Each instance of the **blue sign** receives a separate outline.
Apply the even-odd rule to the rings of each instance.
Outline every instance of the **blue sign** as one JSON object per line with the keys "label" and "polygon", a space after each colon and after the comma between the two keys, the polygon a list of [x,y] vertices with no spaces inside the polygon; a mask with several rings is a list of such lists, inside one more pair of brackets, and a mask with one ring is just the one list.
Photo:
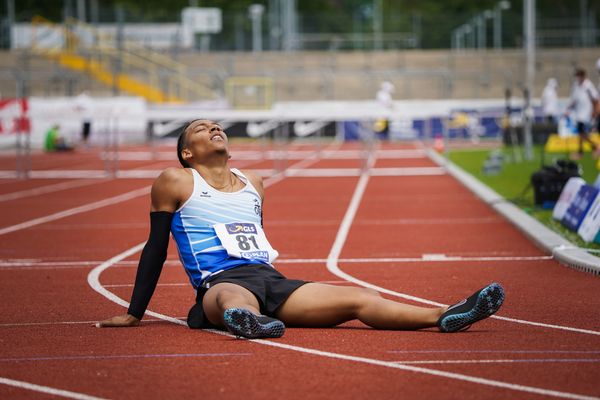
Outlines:
{"label": "blue sign", "polygon": [[577,231],[599,192],[599,189],[593,186],[585,184],[580,188],[567,210],[561,221],[564,226],[573,231]]}

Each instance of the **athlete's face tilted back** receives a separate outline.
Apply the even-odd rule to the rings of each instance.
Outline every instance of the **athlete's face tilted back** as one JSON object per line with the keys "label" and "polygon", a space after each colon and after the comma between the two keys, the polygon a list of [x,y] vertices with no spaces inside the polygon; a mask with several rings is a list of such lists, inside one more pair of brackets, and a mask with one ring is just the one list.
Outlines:
{"label": "athlete's face tilted back", "polygon": [[183,156],[185,160],[192,161],[201,162],[206,156],[210,156],[216,153],[224,153],[228,155],[228,139],[226,134],[223,130],[221,126],[213,121],[207,120],[196,120],[188,128],[186,132],[186,143],[183,150]]}

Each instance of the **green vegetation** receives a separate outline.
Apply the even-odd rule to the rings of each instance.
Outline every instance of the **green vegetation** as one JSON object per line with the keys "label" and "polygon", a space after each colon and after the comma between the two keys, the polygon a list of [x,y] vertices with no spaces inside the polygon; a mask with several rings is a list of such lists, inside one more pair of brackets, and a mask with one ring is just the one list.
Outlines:
{"label": "green vegetation", "polygon": [[[412,32],[418,35],[420,48],[449,48],[452,30],[466,23],[485,10],[493,10],[500,0],[343,0],[296,0],[300,33],[369,34],[373,32],[373,7],[379,3],[382,9],[382,28],[384,33]],[[179,22],[181,9],[193,4],[203,7],[217,7],[223,10],[223,32],[213,37],[214,44],[228,50],[237,49],[234,41],[245,41],[244,37],[235,37],[238,28],[242,28],[242,36],[249,34],[250,24],[248,16],[248,7],[255,2],[266,6],[263,30],[266,47],[268,42],[269,29],[267,25],[269,7],[277,3],[272,0],[110,0],[85,1],[88,5],[87,22],[116,22],[116,7],[122,7],[126,22]],[[597,0],[574,4],[573,0],[537,0],[539,30],[555,29],[556,24],[578,23],[581,7],[586,7],[585,15],[590,17],[595,25],[600,24]],[[30,21],[33,16],[40,15],[55,22],[62,21],[65,15],[76,16],[77,1],[71,0],[56,1],[40,0],[14,0],[16,20],[20,22]],[[510,0],[511,7],[503,12],[503,42],[505,47],[522,47],[523,0]],[[1,1],[0,14],[6,16],[6,1]],[[93,4],[97,4],[97,11],[92,12]],[[488,26],[491,33],[491,21]]]}
{"label": "green vegetation", "polygon": [[[542,146],[535,146],[534,151],[534,158],[530,161],[523,160],[523,148],[512,149],[507,147],[501,150],[452,150],[448,155],[449,159],[482,182],[535,218],[576,245],[587,248],[600,249],[600,245],[593,243],[585,243],[576,233],[565,228],[557,221],[552,218],[552,210],[544,209],[534,205],[533,194],[533,188],[529,185],[531,174],[540,169],[543,155],[545,165],[550,165],[556,160],[565,158],[569,155],[560,153],[542,154]],[[501,172],[496,175],[486,175],[483,171],[484,162],[488,158],[492,151],[501,151],[504,157]],[[589,183],[593,183],[598,173],[596,162],[588,152],[579,163],[583,170],[583,178]],[[514,160],[520,156],[520,163]]]}

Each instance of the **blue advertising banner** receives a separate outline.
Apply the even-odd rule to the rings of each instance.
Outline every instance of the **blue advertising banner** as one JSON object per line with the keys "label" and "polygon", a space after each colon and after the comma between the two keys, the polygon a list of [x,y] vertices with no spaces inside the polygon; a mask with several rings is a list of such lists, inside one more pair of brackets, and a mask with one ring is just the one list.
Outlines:
{"label": "blue advertising banner", "polygon": [[579,190],[566,212],[561,221],[564,226],[571,230],[577,232],[582,222],[599,192],[598,188],[590,185],[583,185]]}

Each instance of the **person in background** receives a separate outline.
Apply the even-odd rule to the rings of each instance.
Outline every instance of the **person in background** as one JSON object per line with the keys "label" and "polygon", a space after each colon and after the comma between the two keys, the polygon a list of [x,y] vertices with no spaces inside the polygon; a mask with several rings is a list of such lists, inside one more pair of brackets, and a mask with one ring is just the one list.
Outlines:
{"label": "person in background", "polygon": [[[376,92],[376,99],[379,104],[384,108],[390,110],[394,108],[393,102],[392,95],[395,89],[394,85],[390,81],[385,81],[381,83],[380,89]],[[389,134],[389,120],[385,118],[382,118],[375,121],[374,127],[374,131],[380,139],[384,139],[388,138]]]}
{"label": "person in background", "polygon": [[542,109],[544,117],[546,123],[551,124],[556,124],[559,114],[558,99],[557,90],[558,84],[556,78],[549,78],[543,91],[541,99],[542,105]]}
{"label": "person in background", "polygon": [[76,97],[75,102],[75,109],[81,116],[82,125],[81,136],[82,141],[83,145],[87,147],[89,144],[89,139],[91,132],[92,126],[93,106],[93,102],[87,91],[83,91],[81,94]]}
{"label": "person in background", "polygon": [[565,112],[566,117],[570,112],[576,124],[579,140],[579,151],[571,157],[575,159],[581,159],[583,155],[583,149],[584,141],[588,142],[591,146],[593,150],[593,154],[594,158],[598,158],[600,149],[597,144],[590,139],[589,134],[594,115],[594,110],[599,99],[598,91],[589,79],[586,78],[586,71],[581,68],[576,68],[574,76],[575,80],[572,87],[569,103]]}
{"label": "person in background", "polygon": [[[598,58],[598,60],[596,62],[596,69],[598,76],[598,83],[597,87],[600,91],[600,58]],[[596,128],[596,132],[600,133],[600,115],[596,115],[596,122],[595,126]]]}
{"label": "person in background", "polygon": [[67,144],[65,139],[60,133],[58,124],[55,124],[47,131],[45,139],[44,148],[46,152],[63,151],[70,151],[74,149]]}

